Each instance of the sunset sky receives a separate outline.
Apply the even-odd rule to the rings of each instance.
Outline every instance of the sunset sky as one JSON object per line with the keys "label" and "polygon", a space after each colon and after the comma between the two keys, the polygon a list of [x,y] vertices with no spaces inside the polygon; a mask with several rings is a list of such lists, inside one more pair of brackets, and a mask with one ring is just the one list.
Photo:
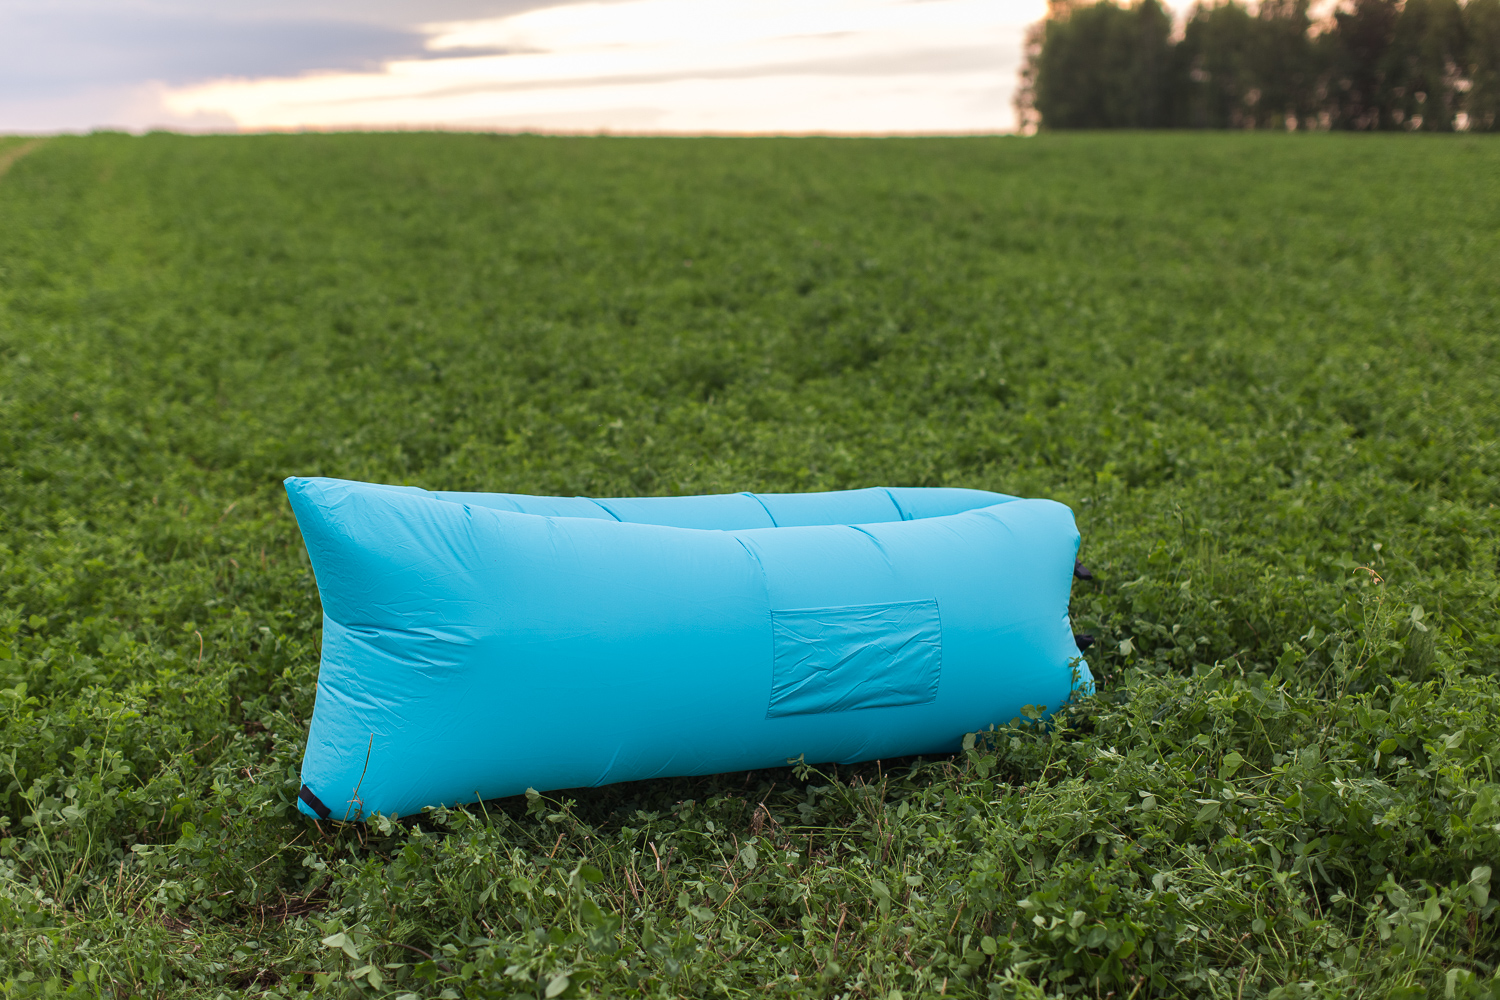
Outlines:
{"label": "sunset sky", "polygon": [[219,0],[0,0],[0,132],[167,127],[192,131],[430,127],[578,132],[994,132],[1014,127],[1012,102],[1025,27],[1043,15],[1046,0],[617,0],[559,3],[542,0],[271,0],[234,4]]}

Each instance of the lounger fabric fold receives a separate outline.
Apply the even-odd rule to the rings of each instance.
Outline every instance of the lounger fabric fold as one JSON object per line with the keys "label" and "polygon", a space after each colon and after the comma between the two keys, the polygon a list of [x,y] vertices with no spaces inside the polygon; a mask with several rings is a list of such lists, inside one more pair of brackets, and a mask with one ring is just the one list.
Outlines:
{"label": "lounger fabric fold", "polygon": [[434,492],[329,479],[293,478],[286,485],[315,570],[325,617],[322,658],[298,807],[310,815],[357,820],[540,790],[784,765],[789,758],[842,763],[956,750],[963,734],[1011,719],[1027,704],[1055,709],[1089,679],[1068,623],[1068,599],[1079,538],[1070,510],[1061,504],[972,490],[892,488],[827,493],[600,499]]}

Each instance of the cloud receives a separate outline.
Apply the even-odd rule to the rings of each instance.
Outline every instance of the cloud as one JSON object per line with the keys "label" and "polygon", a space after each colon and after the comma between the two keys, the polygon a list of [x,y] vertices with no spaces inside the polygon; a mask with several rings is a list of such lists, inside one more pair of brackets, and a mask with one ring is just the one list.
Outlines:
{"label": "cloud", "polygon": [[290,75],[313,69],[375,69],[393,57],[422,51],[423,32],[329,18],[247,17],[129,8],[103,9],[49,5],[44,7],[0,8],[0,93],[12,98],[29,95],[45,97],[82,92],[106,84],[130,86],[152,80],[178,85],[213,77]]}
{"label": "cloud", "polygon": [[33,92],[17,95],[0,91],[0,133],[48,133],[109,128],[136,131],[158,128],[197,132],[238,131],[238,125],[225,112],[209,110],[180,113],[168,107],[164,100],[170,90],[165,83],[148,81],[144,83],[77,86],[50,92]]}
{"label": "cloud", "polygon": [[161,98],[172,115],[224,115],[244,129],[374,127],[540,128],[567,131],[747,132],[948,132],[1004,130],[1014,122],[1010,105],[1025,25],[1044,14],[1044,0],[625,0],[554,6],[505,16],[425,25],[424,58],[391,58],[374,72],[338,72],[219,80],[169,89]]}
{"label": "cloud", "polygon": [[415,26],[434,18],[456,19],[512,13],[557,0],[0,0],[0,132],[83,130],[102,125],[140,129],[158,125],[198,130],[236,128],[234,121],[222,112],[175,113],[161,101],[168,88],[224,77],[262,78],[294,76],[313,70],[377,70],[394,57],[421,57],[429,35]]}

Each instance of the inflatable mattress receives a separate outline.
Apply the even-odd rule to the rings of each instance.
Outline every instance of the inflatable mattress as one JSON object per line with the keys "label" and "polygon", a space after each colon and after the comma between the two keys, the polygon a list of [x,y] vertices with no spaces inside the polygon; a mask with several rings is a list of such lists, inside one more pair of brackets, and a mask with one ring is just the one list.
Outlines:
{"label": "inflatable mattress", "polygon": [[1068,601],[1079,536],[1070,510],[1061,504],[966,489],[889,488],[823,493],[605,499],[438,492],[321,478],[291,478],[285,483],[312,562],[324,612],[322,655],[298,808],[320,818],[358,820],[541,790],[779,766],[791,759],[842,763],[957,750],[963,734],[1008,721],[1028,704],[1054,710],[1090,679],[1068,625]]}

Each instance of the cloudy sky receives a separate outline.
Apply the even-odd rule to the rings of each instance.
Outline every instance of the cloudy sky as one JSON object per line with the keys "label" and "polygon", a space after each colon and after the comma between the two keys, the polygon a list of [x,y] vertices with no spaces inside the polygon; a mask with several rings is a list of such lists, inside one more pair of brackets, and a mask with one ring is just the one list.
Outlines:
{"label": "cloudy sky", "polygon": [[959,132],[1008,130],[1014,124],[1011,104],[1025,27],[1045,13],[1043,0],[377,0],[0,0],[0,132],[166,127],[191,130],[433,126],[595,132]]}

